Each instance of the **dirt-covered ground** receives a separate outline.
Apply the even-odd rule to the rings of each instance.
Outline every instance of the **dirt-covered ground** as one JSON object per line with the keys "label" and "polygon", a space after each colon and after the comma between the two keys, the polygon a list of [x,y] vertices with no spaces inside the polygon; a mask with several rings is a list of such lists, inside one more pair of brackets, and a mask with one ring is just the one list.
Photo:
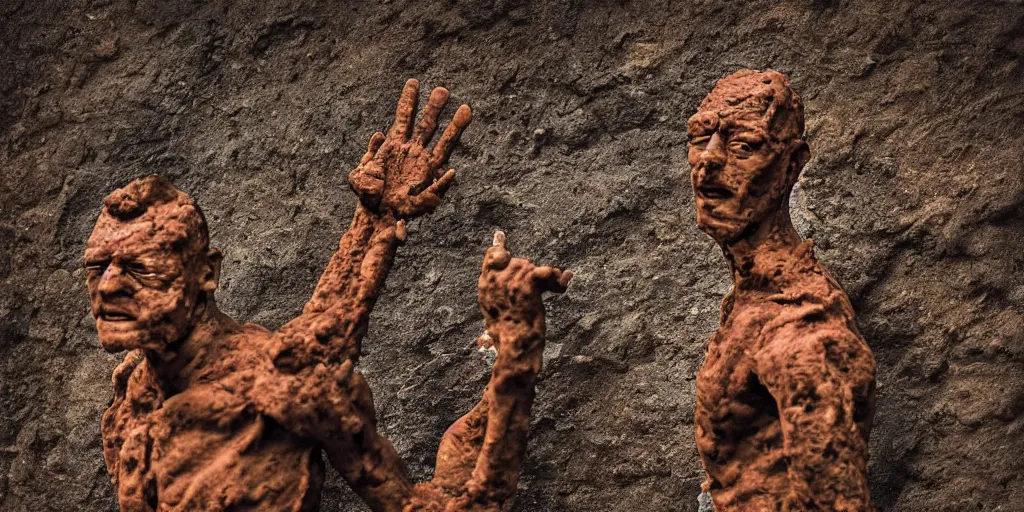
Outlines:
{"label": "dirt-covered ground", "polygon": [[[569,293],[549,300],[549,343],[516,511],[695,511],[702,476],[692,432],[694,378],[729,283],[721,253],[694,225],[685,154],[685,123],[716,79],[741,67],[773,68],[788,74],[805,101],[812,158],[794,196],[794,221],[854,299],[861,329],[878,358],[878,412],[870,447],[873,503],[882,511],[1024,511],[1024,100],[1024,5],[1016,1],[983,3],[804,0],[794,2],[662,1],[318,1],[5,0],[0,9],[0,509],[11,512],[116,510],[100,450],[99,419],[111,396],[109,375],[118,358],[100,350],[89,314],[81,261],[83,246],[106,193],[137,176],[161,172],[195,197],[209,216],[213,241],[226,255],[219,301],[236,318],[275,328],[299,312],[350,218],[355,201],[345,182],[372,132],[387,126],[404,79],[418,77],[426,88],[444,84],[477,114],[453,160],[460,180],[437,213],[414,224],[377,308],[361,365],[376,394],[380,421],[418,478],[428,478],[442,430],[475,403],[488,377],[490,360],[472,344],[483,325],[474,300],[478,267],[492,230],[503,228],[517,253],[576,271]],[[364,510],[333,475],[323,510]]]}

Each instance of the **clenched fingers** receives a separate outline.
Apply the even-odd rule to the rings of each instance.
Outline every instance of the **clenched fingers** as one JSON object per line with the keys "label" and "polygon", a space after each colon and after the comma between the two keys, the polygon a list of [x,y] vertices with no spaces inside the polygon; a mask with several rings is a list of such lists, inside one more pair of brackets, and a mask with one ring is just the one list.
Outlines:
{"label": "clenched fingers", "polygon": [[564,292],[573,275],[572,271],[563,271],[557,268],[549,266],[541,266],[534,269],[531,276],[535,283],[544,290],[559,293]]}

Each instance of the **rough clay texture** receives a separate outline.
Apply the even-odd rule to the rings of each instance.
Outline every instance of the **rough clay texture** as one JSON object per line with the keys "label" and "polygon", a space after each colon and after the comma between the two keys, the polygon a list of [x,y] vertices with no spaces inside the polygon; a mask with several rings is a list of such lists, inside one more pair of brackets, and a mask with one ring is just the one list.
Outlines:
{"label": "rough clay texture", "polygon": [[[515,510],[696,510],[702,472],[693,437],[694,381],[730,280],[719,248],[695,227],[686,158],[686,123],[716,80],[743,67],[785,72],[804,100],[811,157],[791,198],[793,224],[848,293],[861,331],[877,358],[877,407],[870,445],[869,486],[876,509],[905,511],[1022,510],[1024,451],[1024,261],[1020,252],[1024,213],[1020,135],[1024,130],[1024,14],[1019,3],[863,2],[320,2],[13,1],[0,4],[0,280],[0,510],[114,510],[114,494],[103,464],[99,420],[112,398],[109,378],[119,359],[98,349],[80,258],[104,195],[137,177],[160,172],[194,197],[210,220],[212,245],[225,252],[219,306],[237,320],[278,328],[302,311],[356,206],[345,179],[375,131],[384,129],[405,78],[452,89],[453,101],[472,104],[475,118],[453,159],[459,176],[433,216],[413,222],[370,323],[359,366],[374,392],[379,429],[391,439],[417,482],[430,479],[442,431],[478,402],[494,358],[476,348],[481,316],[474,301],[480,258],[494,228],[505,229],[519,254],[577,272],[568,293],[547,300],[550,323]],[[322,510],[365,510],[334,473],[327,471]]]}
{"label": "rough clay texture", "polygon": [[802,101],[783,74],[773,71],[740,70],[720,80],[688,122],[688,160],[699,228],[721,245],[734,285],[722,302],[720,325],[709,342],[708,351],[696,381],[695,431],[697,447],[708,476],[701,489],[710,492],[718,512],[803,511],[871,512],[867,473],[869,436],[874,412],[875,360],[858,330],[850,300],[814,255],[812,242],[802,241],[792,224],[789,208],[790,193],[810,155],[803,133],[805,126]]}

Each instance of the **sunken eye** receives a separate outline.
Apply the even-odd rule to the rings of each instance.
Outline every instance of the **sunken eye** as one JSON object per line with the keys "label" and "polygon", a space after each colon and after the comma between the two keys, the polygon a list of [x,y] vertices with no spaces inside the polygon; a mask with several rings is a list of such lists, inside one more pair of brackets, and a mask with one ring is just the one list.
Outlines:
{"label": "sunken eye", "polygon": [[94,275],[98,276],[103,274],[106,270],[110,263],[110,260],[95,260],[93,261],[87,261],[85,267],[87,272],[90,276]]}
{"label": "sunken eye", "polygon": [[146,266],[140,263],[133,262],[125,265],[125,270],[134,275],[141,277],[152,277],[156,275],[154,271],[150,269]]}
{"label": "sunken eye", "polygon": [[760,148],[762,144],[761,142],[739,140],[735,140],[729,143],[729,151],[738,158],[748,158]]}
{"label": "sunken eye", "polygon": [[707,145],[711,137],[710,135],[699,135],[697,136],[690,136],[688,140],[688,145],[691,147],[702,148]]}

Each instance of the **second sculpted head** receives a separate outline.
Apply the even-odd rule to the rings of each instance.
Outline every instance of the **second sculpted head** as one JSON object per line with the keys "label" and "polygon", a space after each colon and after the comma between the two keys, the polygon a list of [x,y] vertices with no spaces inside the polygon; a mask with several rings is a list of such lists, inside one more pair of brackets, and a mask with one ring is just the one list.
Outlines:
{"label": "second sculpted head", "polygon": [[725,247],[756,234],[762,226],[780,212],[788,216],[788,196],[809,156],[809,149],[803,139],[804,123],[802,102],[784,75],[770,69],[765,71],[741,70],[719,80],[688,122],[688,155],[699,228]]}
{"label": "second sculpted head", "polygon": [[105,198],[105,206],[87,243],[85,260],[92,313],[96,320],[100,344],[109,352],[140,348],[165,356],[173,354],[175,348],[191,331],[212,301],[219,277],[221,256],[218,250],[210,249],[206,221],[190,197],[163,178],[155,175],[136,180]]}

